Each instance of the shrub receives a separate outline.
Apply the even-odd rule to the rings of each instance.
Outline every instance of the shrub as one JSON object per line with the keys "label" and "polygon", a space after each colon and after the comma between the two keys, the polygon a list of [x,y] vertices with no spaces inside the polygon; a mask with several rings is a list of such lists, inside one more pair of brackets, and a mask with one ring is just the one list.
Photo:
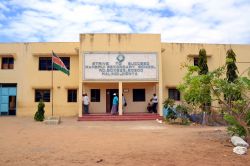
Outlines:
{"label": "shrub", "polygon": [[245,137],[246,135],[246,131],[243,126],[241,126],[237,120],[232,116],[228,114],[227,114],[223,116],[225,117],[224,118],[229,125],[230,126],[226,129],[228,129],[228,133],[231,135],[236,135],[241,137]]}
{"label": "shrub", "polygon": [[[189,113],[190,109],[184,105],[179,105],[175,108],[170,106],[168,108],[168,113],[166,117],[166,120],[170,122],[174,121],[178,118],[182,121],[177,124],[186,125],[188,125],[190,123],[189,118],[188,111]],[[171,99],[170,102],[171,103],[172,103]]]}
{"label": "shrub", "polygon": [[173,107],[175,102],[173,99],[168,98],[163,102],[163,106],[164,108]]}
{"label": "shrub", "polygon": [[45,105],[41,99],[38,105],[38,109],[36,113],[35,112],[34,120],[39,121],[43,121],[44,119],[44,111],[45,113],[44,109]]}

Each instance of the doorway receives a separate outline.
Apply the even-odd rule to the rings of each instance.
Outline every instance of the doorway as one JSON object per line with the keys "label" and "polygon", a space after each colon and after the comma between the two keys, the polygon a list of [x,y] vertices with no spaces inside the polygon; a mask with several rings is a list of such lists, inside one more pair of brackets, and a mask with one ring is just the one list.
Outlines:
{"label": "doorway", "polygon": [[9,96],[9,115],[16,115],[16,96]]}
{"label": "doorway", "polygon": [[118,97],[119,93],[118,95],[119,90],[117,89],[106,89],[106,113],[110,113],[111,112],[113,97],[113,95],[115,92]]}
{"label": "doorway", "polygon": [[10,84],[6,83],[8,84],[0,84],[0,115],[16,115],[16,98],[17,88],[17,84]]}

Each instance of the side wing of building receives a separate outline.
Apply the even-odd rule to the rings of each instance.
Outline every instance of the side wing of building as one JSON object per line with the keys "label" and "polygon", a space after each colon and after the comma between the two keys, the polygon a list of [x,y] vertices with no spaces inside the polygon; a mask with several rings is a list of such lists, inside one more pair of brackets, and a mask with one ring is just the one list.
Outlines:
{"label": "side wing of building", "polygon": [[[1,66],[0,73],[0,99],[1,114],[11,114],[11,109],[15,109],[13,113],[19,116],[29,116],[34,115],[37,109],[38,101],[42,98],[45,102],[45,115],[51,115],[52,107],[52,95],[53,95],[54,115],[57,115],[60,111],[60,115],[72,116],[78,114],[78,105],[77,96],[78,86],[78,59],[79,43],[77,42],[71,43],[8,43],[0,44],[0,62]],[[65,62],[70,69],[70,74],[69,76],[59,71],[53,71],[53,94],[52,93],[52,82],[51,59],[52,49]]]}

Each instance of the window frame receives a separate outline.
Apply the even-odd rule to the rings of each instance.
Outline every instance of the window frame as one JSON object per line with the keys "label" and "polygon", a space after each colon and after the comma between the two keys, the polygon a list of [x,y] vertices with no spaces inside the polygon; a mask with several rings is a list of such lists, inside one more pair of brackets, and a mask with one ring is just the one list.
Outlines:
{"label": "window frame", "polygon": [[[38,64],[38,70],[41,71],[51,71],[52,67],[52,57],[39,57]],[[67,57],[59,57],[63,62],[68,70],[70,70],[70,58],[69,56]],[[41,64],[41,61],[44,60],[45,62],[43,63],[46,63],[44,68],[43,66],[42,68]],[[53,68],[53,70],[58,70],[55,68]]]}
{"label": "window frame", "polygon": [[[175,88],[169,88],[168,91],[168,98],[171,99],[172,99],[176,101],[180,101],[181,99],[181,95],[179,90]],[[170,94],[173,94],[173,96],[170,96]],[[173,92],[170,92],[171,91]]]}
{"label": "window frame", "polygon": [[[41,98],[43,102],[50,102],[51,96],[51,90],[49,89],[35,89],[34,94],[35,92],[34,97],[35,102],[40,102]],[[49,93],[49,98],[47,99],[45,99],[44,95],[46,94],[43,94],[47,92],[49,92],[48,95]],[[40,90],[40,93],[41,97],[37,97],[37,95]]]}
{"label": "window frame", "polygon": [[[133,98],[133,102],[145,102],[146,100],[146,90],[141,88],[137,89],[133,89],[133,95],[132,93]],[[137,93],[139,92],[137,91],[142,91],[138,93],[140,93],[139,97],[140,95],[139,99],[136,94]],[[142,97],[141,98],[141,93],[143,93]]]}
{"label": "window frame", "polygon": [[[91,102],[101,102],[101,89],[90,89],[90,98]],[[99,92],[99,96],[98,94]]]}
{"label": "window frame", "polygon": [[198,59],[198,57],[194,57],[193,60],[193,64],[194,66],[198,66],[199,57]]}
{"label": "window frame", "polygon": [[[14,68],[14,60],[15,62],[14,57],[1,57],[1,69],[6,70],[13,70]],[[6,66],[7,66],[7,68],[3,67]],[[7,62],[4,61],[8,60],[7,61]]]}
{"label": "window frame", "polygon": [[68,89],[67,92],[67,102],[72,103],[73,103],[77,102],[77,89]]}

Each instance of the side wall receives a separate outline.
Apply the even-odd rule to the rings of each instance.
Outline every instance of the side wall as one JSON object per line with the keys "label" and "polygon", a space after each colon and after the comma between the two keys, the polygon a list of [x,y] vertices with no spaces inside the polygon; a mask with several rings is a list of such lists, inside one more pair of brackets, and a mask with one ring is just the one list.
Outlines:
{"label": "side wall", "polygon": [[[193,58],[198,55],[200,49],[203,48],[206,50],[208,57],[207,59],[208,63],[208,67],[210,71],[211,71],[225,64],[227,50],[231,48],[233,49],[237,56],[236,58],[238,69],[240,74],[250,66],[250,54],[249,56],[250,49],[250,45],[235,45],[213,44],[196,44],[162,43],[162,54],[163,72],[162,70],[163,76],[163,99],[168,98],[168,88],[175,87],[181,82],[186,72],[187,72],[185,68],[182,68],[182,64],[186,63],[192,65],[193,63]],[[243,62],[249,62],[247,63],[241,63]]]}
{"label": "side wall", "polygon": [[[78,89],[78,53],[79,43],[16,43],[14,44],[0,44],[0,53],[1,57],[6,54],[10,54],[14,55],[14,70],[4,70],[0,69],[0,83],[17,83],[17,116],[33,116],[37,109],[38,104],[35,100],[35,89],[51,89],[51,71],[38,71],[39,63],[39,57],[49,56],[50,58],[52,49],[58,56],[62,56],[70,57],[70,76],[68,76],[63,73],[59,71],[54,71],[54,94],[53,98],[54,104],[54,115],[65,116],[71,116],[77,114],[78,107],[78,103],[67,103],[67,90],[72,88],[73,89]],[[51,101],[45,103],[45,115],[47,116],[51,115]]]}

